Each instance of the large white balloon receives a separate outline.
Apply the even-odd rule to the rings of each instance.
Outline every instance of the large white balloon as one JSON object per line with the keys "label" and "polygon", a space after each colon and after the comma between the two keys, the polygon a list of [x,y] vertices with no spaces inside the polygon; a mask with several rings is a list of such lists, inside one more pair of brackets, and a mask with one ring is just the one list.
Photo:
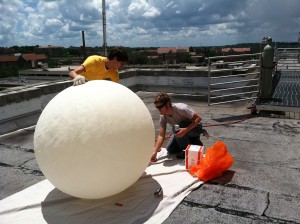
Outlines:
{"label": "large white balloon", "polygon": [[83,85],[68,88],[61,92],[50,101],[43,111],[37,123],[34,136],[34,149],[38,165],[45,176],[55,187],[68,194],[76,197],[90,199],[97,199],[113,195],[124,190],[133,184],[143,173],[147,166],[150,159],[155,138],[154,126],[151,115],[141,99],[133,92],[126,87],[113,82],[97,80],[88,82]]}

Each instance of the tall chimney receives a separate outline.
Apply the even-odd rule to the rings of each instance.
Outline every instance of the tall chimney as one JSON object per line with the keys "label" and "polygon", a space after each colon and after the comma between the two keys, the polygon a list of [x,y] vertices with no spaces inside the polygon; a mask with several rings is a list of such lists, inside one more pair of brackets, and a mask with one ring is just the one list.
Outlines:
{"label": "tall chimney", "polygon": [[106,34],[106,19],[105,4],[105,0],[102,0],[102,6],[103,22],[103,52],[104,56],[107,56],[107,49]]}
{"label": "tall chimney", "polygon": [[82,31],[82,43],[83,41],[82,45],[83,43],[82,48],[82,54],[85,61],[86,58],[86,53],[85,42],[85,38],[84,31]]}

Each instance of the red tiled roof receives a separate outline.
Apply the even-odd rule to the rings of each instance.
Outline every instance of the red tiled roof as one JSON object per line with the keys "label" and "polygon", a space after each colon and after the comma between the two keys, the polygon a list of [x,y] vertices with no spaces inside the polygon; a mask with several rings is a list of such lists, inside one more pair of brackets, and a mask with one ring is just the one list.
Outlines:
{"label": "red tiled roof", "polygon": [[25,60],[29,61],[30,60],[40,60],[47,59],[47,56],[43,54],[23,54],[21,55]]}
{"label": "red tiled roof", "polygon": [[249,48],[234,48],[234,51],[239,52],[249,52],[252,50]]}
{"label": "red tiled roof", "polygon": [[172,52],[170,53],[183,52],[189,52],[189,47],[160,47],[162,48],[158,48],[157,51],[158,54],[166,54]]}
{"label": "red tiled roof", "polygon": [[18,61],[18,60],[21,56],[24,60],[28,61],[35,60],[43,60],[47,59],[47,56],[44,54],[21,54],[23,55],[14,56],[8,55],[4,55],[0,56],[0,62],[9,62]]}
{"label": "red tiled roof", "polygon": [[3,55],[5,56],[0,56],[0,62],[8,62],[17,61],[19,57],[20,56],[9,56]]}

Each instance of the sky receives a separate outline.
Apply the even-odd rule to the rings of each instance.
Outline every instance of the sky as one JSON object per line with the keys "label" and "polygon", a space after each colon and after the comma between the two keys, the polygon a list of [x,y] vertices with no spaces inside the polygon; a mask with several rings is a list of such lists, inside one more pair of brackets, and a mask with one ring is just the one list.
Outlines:
{"label": "sky", "polygon": [[[297,42],[300,29],[300,0],[105,0],[106,20],[106,36],[108,46],[141,47],[169,47],[204,46],[221,46],[242,43],[259,43],[265,35],[272,37],[274,42]],[[45,46],[49,45],[66,47],[83,45],[82,36],[84,30],[85,44],[88,47],[103,46],[103,29],[102,0],[0,0],[0,47],[23,46]]]}

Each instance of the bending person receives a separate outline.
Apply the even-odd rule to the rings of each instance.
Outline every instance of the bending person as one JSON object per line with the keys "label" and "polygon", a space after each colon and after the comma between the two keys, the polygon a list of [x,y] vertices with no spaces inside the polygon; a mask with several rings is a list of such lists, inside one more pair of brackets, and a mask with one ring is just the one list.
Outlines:
{"label": "bending person", "polygon": [[[208,134],[206,130],[202,129],[201,119],[200,115],[195,112],[191,107],[186,104],[182,103],[171,103],[171,100],[168,94],[164,93],[159,93],[155,98],[154,102],[155,106],[160,112],[160,121],[159,119],[160,126],[159,135],[157,136],[157,140],[153,150],[151,161],[154,162],[157,160],[157,154],[161,149],[165,138],[167,123],[171,125],[173,132],[166,146],[168,153],[178,153],[177,158],[184,159],[184,151],[189,144],[203,145],[200,139],[200,134],[204,134],[208,138]],[[175,125],[179,125],[179,130],[175,130]]]}
{"label": "bending person", "polygon": [[110,80],[115,82],[119,82],[119,74],[118,70],[123,68],[124,64],[128,61],[128,56],[125,50],[119,47],[112,49],[109,53],[108,57],[99,56],[97,55],[90,56],[83,62],[84,63],[75,69],[69,72],[69,77],[73,78],[74,86],[83,84],[89,80]]}

